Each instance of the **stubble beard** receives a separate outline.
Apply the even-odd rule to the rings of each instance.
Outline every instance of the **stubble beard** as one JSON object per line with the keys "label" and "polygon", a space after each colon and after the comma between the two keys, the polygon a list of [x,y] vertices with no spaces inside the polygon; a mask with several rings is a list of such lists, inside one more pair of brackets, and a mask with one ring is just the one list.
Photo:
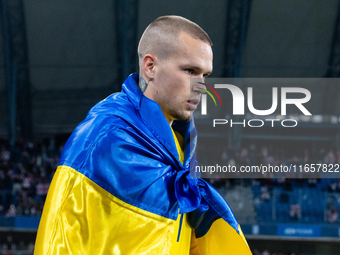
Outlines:
{"label": "stubble beard", "polygon": [[170,114],[174,119],[175,120],[180,121],[184,121],[189,122],[192,118],[193,114],[193,110],[192,112],[191,110],[189,115],[181,113],[175,109],[171,109]]}

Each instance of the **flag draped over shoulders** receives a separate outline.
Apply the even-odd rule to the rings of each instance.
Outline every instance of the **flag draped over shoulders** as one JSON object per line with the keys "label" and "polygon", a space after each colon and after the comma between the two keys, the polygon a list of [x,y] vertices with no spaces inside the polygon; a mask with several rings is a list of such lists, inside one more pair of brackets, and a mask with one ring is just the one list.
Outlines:
{"label": "flag draped over shoulders", "polygon": [[[35,254],[169,254],[174,244],[173,236],[177,236],[175,242],[191,241],[196,254],[228,254],[251,254],[238,223],[228,205],[215,189],[202,179],[190,177],[190,169],[196,165],[196,131],[193,120],[188,123],[175,121],[173,128],[183,136],[185,143],[183,164],[179,159],[179,153],[174,140],[172,131],[157,103],[144,96],[138,86],[138,74],[132,74],[124,82],[122,92],[113,94],[93,107],[83,122],[79,124],[65,145],[61,158],[47,197],[37,236]],[[193,237],[187,235],[181,226],[194,229]]]}

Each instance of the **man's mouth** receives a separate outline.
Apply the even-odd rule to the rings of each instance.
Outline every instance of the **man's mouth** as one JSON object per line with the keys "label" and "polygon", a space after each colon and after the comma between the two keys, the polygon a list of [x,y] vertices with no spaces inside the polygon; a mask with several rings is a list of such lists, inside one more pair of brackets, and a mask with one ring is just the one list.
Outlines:
{"label": "man's mouth", "polygon": [[194,110],[196,109],[198,104],[199,104],[200,100],[198,99],[191,99],[187,101],[188,107],[189,105],[190,110]]}

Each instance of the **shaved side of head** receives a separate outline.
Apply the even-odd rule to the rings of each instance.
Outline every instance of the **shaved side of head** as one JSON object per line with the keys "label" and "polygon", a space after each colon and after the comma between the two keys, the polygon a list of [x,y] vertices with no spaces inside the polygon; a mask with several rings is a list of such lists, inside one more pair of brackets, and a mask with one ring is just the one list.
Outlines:
{"label": "shaved side of head", "polygon": [[162,16],[158,18],[149,25],[144,32],[140,40],[138,47],[139,65],[142,66],[143,59],[146,54],[154,54],[160,59],[166,59],[170,56],[176,53],[180,46],[178,40],[178,38],[181,32],[185,32],[195,39],[203,41],[212,46],[212,41],[208,35],[200,26],[193,22],[189,20],[179,16],[167,15],[169,16]]}

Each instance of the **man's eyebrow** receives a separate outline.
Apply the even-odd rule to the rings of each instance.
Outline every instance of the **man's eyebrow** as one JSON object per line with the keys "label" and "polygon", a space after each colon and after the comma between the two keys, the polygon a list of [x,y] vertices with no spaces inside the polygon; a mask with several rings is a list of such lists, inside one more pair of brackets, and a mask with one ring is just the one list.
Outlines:
{"label": "man's eyebrow", "polygon": [[[197,66],[189,65],[184,65],[183,68],[189,69],[193,69],[199,71],[203,71],[203,69]],[[205,74],[208,75],[209,75],[213,72],[209,71]]]}

